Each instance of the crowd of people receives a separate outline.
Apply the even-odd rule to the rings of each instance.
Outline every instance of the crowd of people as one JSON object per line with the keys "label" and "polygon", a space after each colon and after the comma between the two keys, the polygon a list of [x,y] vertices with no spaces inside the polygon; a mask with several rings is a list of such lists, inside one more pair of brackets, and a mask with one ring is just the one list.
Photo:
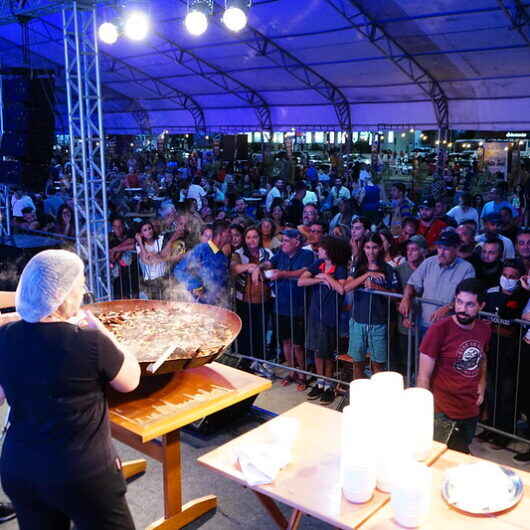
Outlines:
{"label": "crowd of people", "polygon": [[[109,173],[109,253],[114,298],[162,298],[230,306],[241,316],[244,326],[235,346],[243,367],[273,378],[274,374],[266,360],[279,360],[292,369],[281,383],[307,392],[307,398],[329,405],[338,393],[331,380],[337,375],[337,356],[346,354],[351,361],[354,379],[389,368],[426,381],[438,373],[425,375],[426,356],[433,355],[433,326],[453,317],[460,284],[472,278],[481,281],[475,304],[491,315],[491,332],[466,347],[457,347],[452,358],[464,379],[480,364],[481,352],[488,357],[487,383],[480,411],[483,421],[502,431],[516,434],[521,413],[530,419],[530,397],[519,385],[529,371],[523,330],[513,319],[530,318],[530,229],[523,226],[526,213],[524,188],[510,193],[504,181],[498,181],[487,192],[471,194],[474,177],[469,171],[447,172],[416,195],[401,182],[376,183],[368,164],[344,171],[333,163],[327,173],[309,163],[294,178],[285,159],[278,167],[277,177],[268,183],[258,163],[234,166],[200,154],[193,154],[183,163],[160,161],[145,163],[133,156]],[[59,171],[39,204],[18,190],[13,197],[14,223],[22,228],[52,229],[66,236],[73,235],[72,210],[64,189],[66,179]],[[409,361],[409,342],[418,335],[420,367]],[[481,438],[502,448],[509,440],[486,430]],[[530,461],[530,452],[518,456],[521,462]],[[317,375],[313,382],[303,372],[309,371]],[[437,380],[443,394],[447,382]],[[445,414],[455,421],[452,407]]]}

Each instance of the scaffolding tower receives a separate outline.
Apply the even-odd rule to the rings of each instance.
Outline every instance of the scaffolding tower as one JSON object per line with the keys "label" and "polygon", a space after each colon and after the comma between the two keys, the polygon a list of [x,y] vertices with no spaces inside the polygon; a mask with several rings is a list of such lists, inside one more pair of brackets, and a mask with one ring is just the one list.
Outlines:
{"label": "scaffolding tower", "polygon": [[87,280],[89,288],[97,301],[111,300],[111,290],[108,243],[108,221],[106,183],[102,102],[95,2],[74,0],[62,8],[68,117],[70,141],[70,160],[76,232],[76,250],[87,266]]}

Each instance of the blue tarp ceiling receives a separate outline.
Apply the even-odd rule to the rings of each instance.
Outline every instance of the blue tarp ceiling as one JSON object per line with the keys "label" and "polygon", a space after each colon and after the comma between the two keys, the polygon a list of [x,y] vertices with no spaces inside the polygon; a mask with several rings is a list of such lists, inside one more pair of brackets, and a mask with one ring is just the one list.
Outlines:
{"label": "blue tarp ceiling", "polygon": [[[261,107],[269,109],[273,129],[338,130],[340,126],[336,111],[325,93],[301,81],[302,63],[338,90],[349,105],[353,129],[365,130],[413,127],[435,130],[437,122],[433,104],[423,87],[404,73],[340,13],[341,8],[351,8],[350,0],[256,0],[249,14],[250,29],[235,35],[212,19],[206,33],[199,37],[191,37],[182,25],[187,6],[184,1],[153,0],[150,4],[153,30],[144,42],[132,42],[122,38],[114,46],[100,44],[106,132],[137,134],[139,125],[132,110],[145,108],[152,131],[193,132],[195,124],[193,117],[175,94],[190,96],[203,111],[206,125],[210,132],[260,130],[262,123],[248,96],[250,92]],[[363,0],[358,2],[368,17],[379,25],[399,48],[412,58],[440,87],[448,98],[450,127],[458,129],[530,129],[530,5],[518,0],[474,0],[465,4],[458,0]],[[63,128],[65,123],[64,54],[60,13],[49,13],[29,22],[32,67],[51,68],[57,71],[58,127]],[[2,66],[22,66],[21,29],[16,23],[0,25],[0,57]],[[512,7],[516,4],[529,13],[519,12],[526,24],[515,30],[501,4]],[[274,54],[260,54],[260,41],[253,29],[266,36],[273,44]],[[228,75],[230,90],[219,86],[221,72]],[[279,64],[278,49],[288,53],[289,61]],[[110,12],[111,8],[99,8],[102,21]],[[182,51],[192,53],[179,63],[178,54]]]}

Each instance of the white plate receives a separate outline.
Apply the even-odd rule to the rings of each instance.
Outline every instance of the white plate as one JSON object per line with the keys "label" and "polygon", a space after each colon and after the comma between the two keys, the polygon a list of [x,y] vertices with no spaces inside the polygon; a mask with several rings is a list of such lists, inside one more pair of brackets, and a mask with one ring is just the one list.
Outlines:
{"label": "white plate", "polygon": [[[521,479],[517,473],[510,469],[500,466],[495,466],[507,477],[506,488],[500,485],[500,495],[494,495],[492,501],[492,495],[485,491],[482,501],[479,493],[475,492],[471,495],[462,494],[463,489],[462,484],[457,482],[465,477],[467,483],[469,484],[469,479],[472,474],[473,466],[477,466],[477,464],[465,464],[449,470],[442,485],[442,495],[448,504],[468,513],[475,514],[492,514],[506,510],[517,504],[523,495],[524,491],[524,487]],[[481,477],[476,477],[480,481]]]}

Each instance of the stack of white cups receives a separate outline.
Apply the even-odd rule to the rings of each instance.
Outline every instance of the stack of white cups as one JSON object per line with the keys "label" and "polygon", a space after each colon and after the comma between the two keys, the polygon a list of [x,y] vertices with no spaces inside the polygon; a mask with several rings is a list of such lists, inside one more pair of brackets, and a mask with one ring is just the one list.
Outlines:
{"label": "stack of white cups", "polygon": [[434,402],[432,393],[428,390],[421,388],[409,388],[403,392],[402,405],[402,429],[405,439],[406,446],[410,448],[412,456],[415,460],[422,461],[428,457],[432,449],[434,422],[433,423],[434,411]]}
{"label": "stack of white cups", "polygon": [[341,459],[341,483],[344,496],[349,501],[355,503],[365,503],[372,497],[376,484],[376,452],[373,442],[375,435],[375,428],[376,420],[370,406],[375,396],[372,382],[368,380],[356,380],[350,384],[350,405],[344,408],[342,416]]}
{"label": "stack of white cups", "polygon": [[432,470],[424,464],[412,461],[410,461],[401,465],[394,478],[391,494],[391,505],[394,515],[394,519],[399,525],[412,528],[420,526],[426,521],[430,507],[432,491]]}
{"label": "stack of white cups", "polygon": [[376,437],[374,441],[377,454],[377,488],[384,492],[390,492],[392,485],[392,480],[395,473],[394,469],[397,463],[409,456],[410,451],[403,437],[403,429],[400,423],[402,398],[404,391],[404,383],[402,375],[396,372],[385,371],[374,374],[371,379],[376,393],[373,408],[373,413],[378,419]]}

